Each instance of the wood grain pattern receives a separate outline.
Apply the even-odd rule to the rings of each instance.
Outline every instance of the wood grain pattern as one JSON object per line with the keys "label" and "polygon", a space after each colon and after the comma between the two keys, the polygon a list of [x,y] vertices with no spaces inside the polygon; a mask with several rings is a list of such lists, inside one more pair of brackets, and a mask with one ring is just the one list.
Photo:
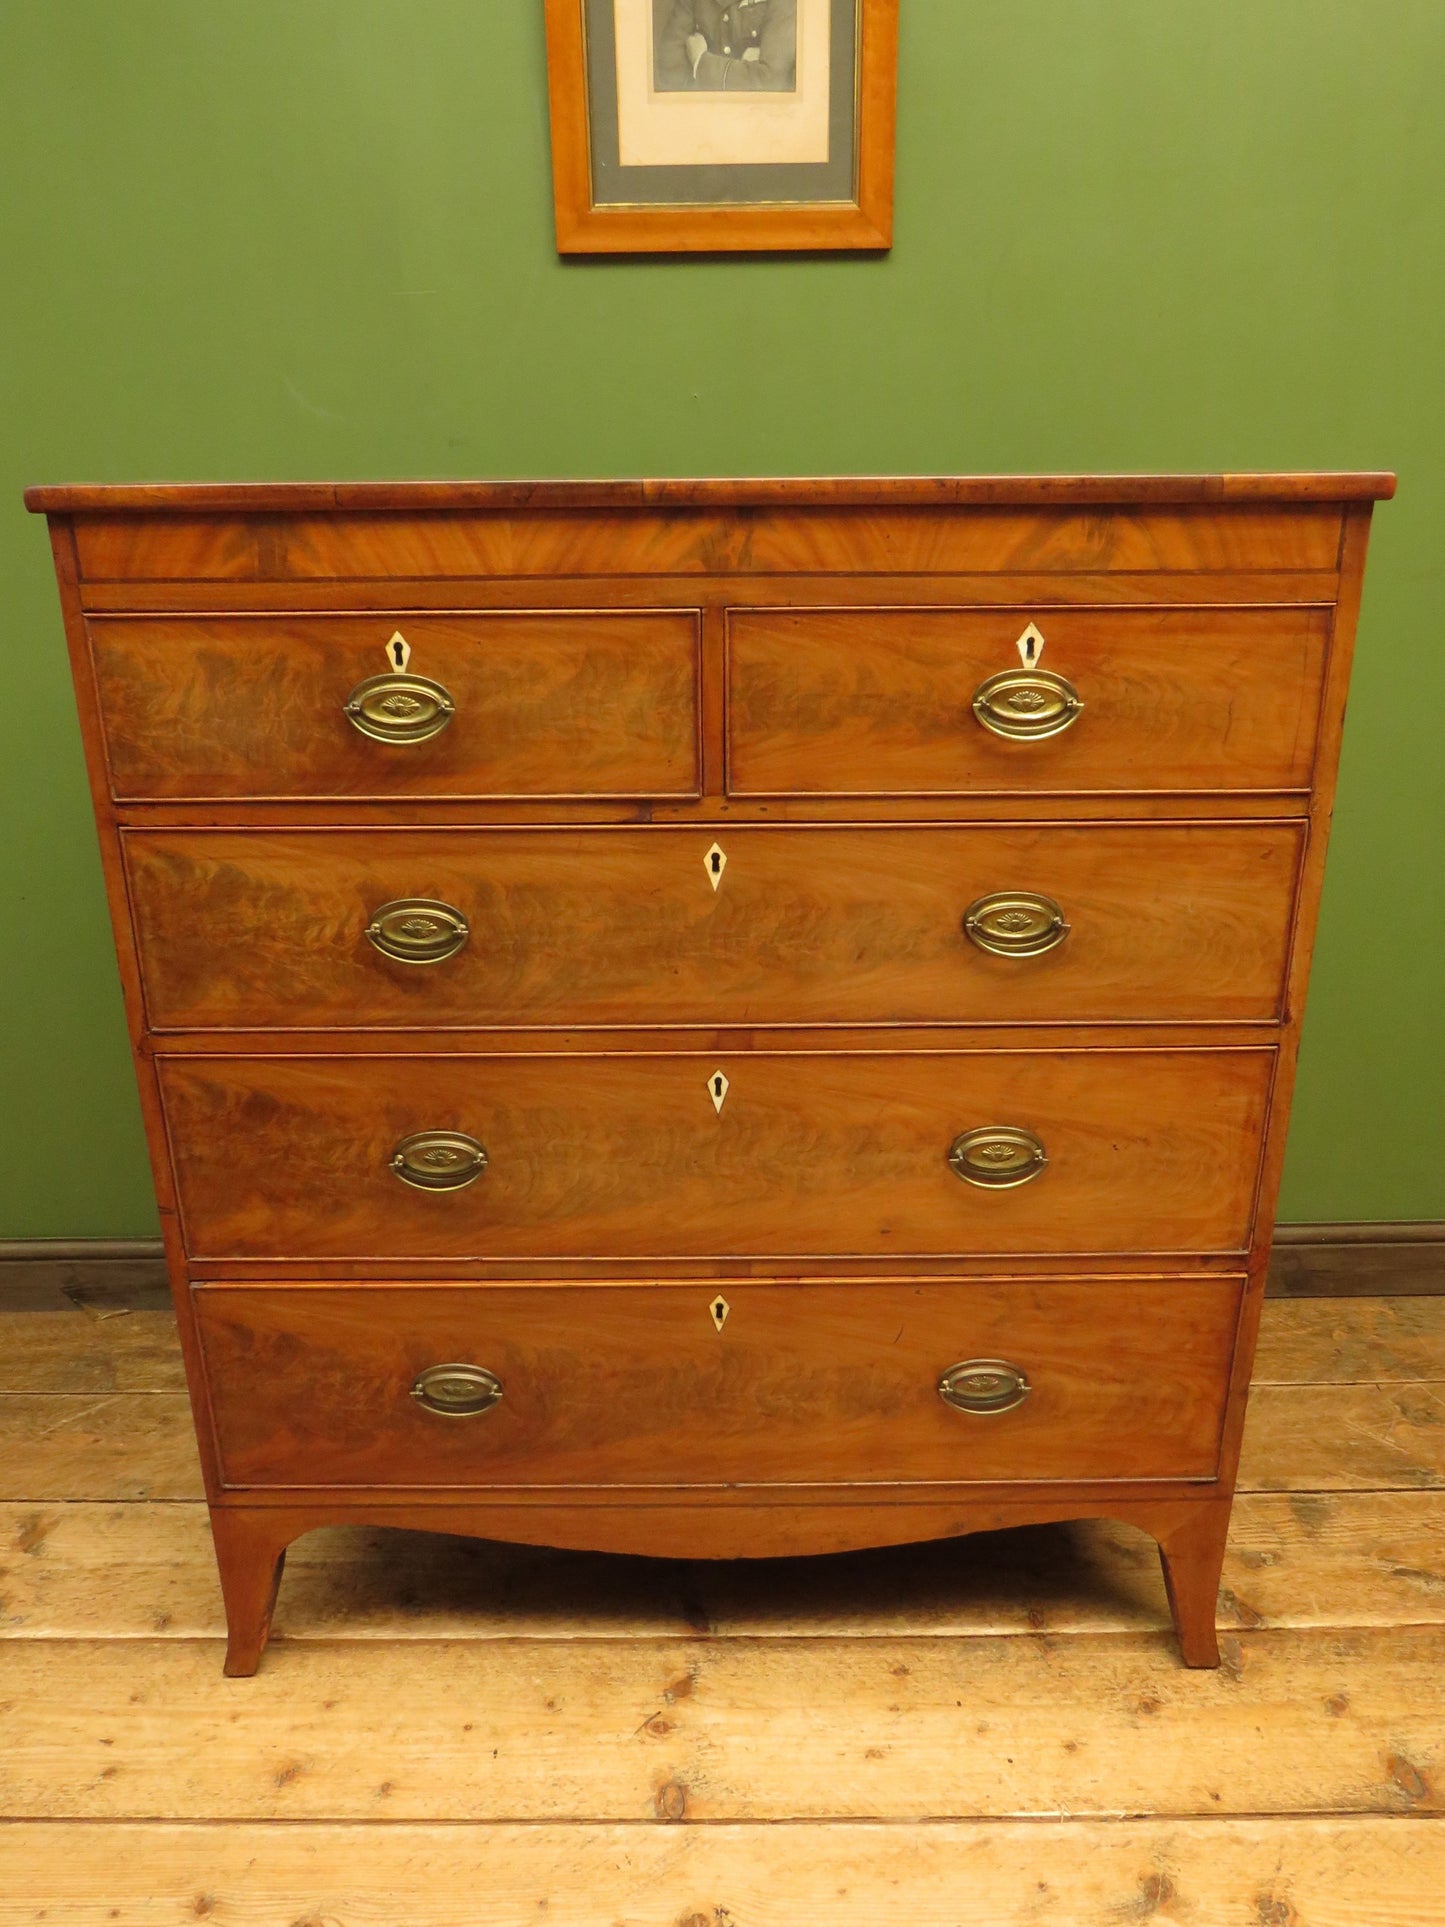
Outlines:
{"label": "wood grain pattern", "polygon": [[1240,1468],[1241,1487],[1257,1485],[1262,1477],[1305,1492],[1328,1486],[1360,1489],[1436,1487],[1445,1477],[1445,1380],[1429,1383],[1362,1385],[1343,1389],[1332,1385],[1275,1387],[1251,1400]]}
{"label": "wood grain pattern", "polygon": [[[189,1250],[202,1257],[535,1257],[1129,1251],[1239,1251],[1247,1245],[1272,1051],[1258,1050],[1096,1052],[767,1053],[348,1058],[166,1058],[160,1068]],[[946,1155],[959,1132],[998,1123],[1024,1125],[1041,1137],[1051,1161],[1038,1178],[1010,1190],[983,1190],[954,1176]],[[429,1194],[400,1183],[388,1163],[400,1138],[428,1128],[468,1132],[488,1150],[486,1173],[463,1190]],[[708,1081],[720,1070],[731,1082],[721,1113],[715,1112]]]}
{"label": "wood grain pattern", "polygon": [[[303,1535],[288,1550],[277,1637],[290,1641],[377,1639],[644,1640],[658,1636],[845,1639],[1169,1630],[1170,1617],[1155,1544],[1140,1528],[1107,1519],[1083,1519],[818,1558],[679,1562],[567,1551],[378,1525],[324,1527]],[[1414,1624],[1445,1628],[1445,1490],[1241,1493],[1234,1502],[1217,1611],[1222,1632],[1267,1627],[1362,1628]],[[51,1499],[0,1503],[0,1627],[7,1638],[217,1638],[225,1629],[207,1510],[203,1503]]]}
{"label": "wood grain pattern", "polygon": [[14,1311],[7,1308],[0,1315],[0,1392],[78,1396],[116,1392],[185,1391],[185,1376],[177,1340],[176,1322],[173,1310],[148,1310],[93,1317],[80,1310]]}
{"label": "wood grain pattern", "polygon": [[184,1392],[99,1392],[67,1395],[0,1393],[0,1499],[32,1502],[75,1499],[146,1500],[192,1500],[204,1492],[190,1401]]}
{"label": "wood grain pattern", "polygon": [[[89,624],[114,793],[121,798],[453,796],[687,795],[697,790],[697,617],[689,612],[526,612],[447,617],[411,615],[100,619]],[[342,707],[358,683],[389,670],[384,646],[398,628],[412,646],[410,672],[442,683],[456,703],[455,718],[427,741],[399,745],[374,742],[350,726]]]}
{"label": "wood grain pattern", "polygon": [[[1445,1298],[1278,1299],[1265,1305],[1253,1373],[1255,1387],[1445,1382]],[[0,1391],[84,1396],[94,1392],[170,1392],[185,1389],[173,1307],[126,1309],[110,1302],[99,1312],[64,1301],[45,1314],[3,1307],[0,1330]]]}
{"label": "wood grain pattern", "polygon": [[[1240,1493],[1293,1491],[1306,1508],[1323,1492],[1391,1490],[1426,1493],[1445,1487],[1445,1428],[1441,1428],[1441,1387],[1336,1386],[1311,1389],[1261,1385],[1253,1390],[1238,1477]],[[183,1393],[81,1394],[50,1406],[31,1396],[0,1394],[0,1500],[30,1503],[53,1502],[71,1497],[98,1500],[193,1500],[204,1493],[189,1407]],[[547,1521],[528,1534],[509,1524],[509,1535],[546,1543]],[[880,1502],[869,1514],[872,1531],[884,1532],[886,1503]],[[764,1549],[756,1538],[740,1547],[741,1557]],[[838,1544],[866,1542],[841,1536]],[[905,1529],[890,1544],[910,1537]],[[769,1553],[790,1550],[785,1542]]]}
{"label": "wood grain pattern", "polygon": [[367,510],[637,509],[645,506],[739,508],[770,506],[1063,506],[1133,507],[1145,504],[1299,503],[1389,500],[1395,494],[1396,476],[1389,472],[1283,471],[1279,472],[1040,475],[708,478],[277,482],[36,485],[23,494],[27,510],[55,515],[177,510],[201,513]]}
{"label": "wood grain pattern", "polygon": [[[1302,833],[1299,825],[1025,827],[723,829],[726,864],[716,891],[707,876],[710,830],[126,832],[123,839],[150,1021],[156,1029],[662,1024],[1025,1021],[1263,1020],[1278,1016]],[[981,895],[1007,888],[1044,892],[1060,904],[1071,927],[1063,945],[1039,957],[997,958],[964,936],[964,912]],[[374,910],[410,896],[439,900],[462,912],[472,932],[465,950],[437,965],[413,966],[382,956],[364,935]]]}
{"label": "wood grain pattern", "polygon": [[1341,518],[1338,503],[1135,506],[1105,515],[1072,508],[995,507],[963,515],[947,506],[895,504],[881,494],[854,506],[764,505],[750,511],[641,507],[624,512],[507,508],[479,514],[408,512],[293,514],[235,519],[178,509],[77,516],[74,526],[82,576],[88,582],[140,580],[360,580],[399,577],[695,576],[807,573],[917,575],[987,572],[1334,571],[1338,565]]}
{"label": "wood grain pattern", "polygon": [[[280,1279],[342,1291],[410,1269],[468,1291],[508,1273],[550,1293],[611,1278],[631,1317],[657,1292],[829,1270],[863,1292],[953,1286],[980,1308],[1068,1269],[1113,1292],[1120,1274],[1248,1272],[1231,1363],[1219,1366],[1219,1478],[1201,1483],[972,1485],[958,1502],[828,1499],[759,1505],[709,1486],[707,1550],[717,1555],[833,1548],[1030,1524],[1109,1506],[1159,1541],[1187,1664],[1217,1659],[1212,1612],[1265,1269],[1324,853],[1370,507],[1392,478],[1293,476],[628,485],[616,489],[159,491],[46,498],[170,1264],[228,1602],[231,1671],[255,1667],[283,1547],[308,1528],[348,1519],[654,1551],[688,1545],[696,1507],[632,1505],[604,1486],[564,1503],[476,1496],[452,1508],[386,1485],[364,1500],[222,1494],[188,1277]],[[997,1030],[891,1016],[887,990],[949,998],[906,914],[870,949],[881,896],[849,857],[808,900],[846,907],[832,941],[857,953],[878,999],[824,1041],[794,947],[796,1018],[765,1027],[770,984],[741,985],[749,1016],[662,1029],[637,967],[651,912],[609,953],[617,913],[577,915],[578,963],[517,993],[556,998],[558,1050],[518,1054],[508,1030],[406,1029],[393,1008],[338,1055],[326,1025],[288,1031],[289,1056],[254,1055],[250,1029],[174,1032],[157,1068],[120,849],[121,831],[326,830],[385,844],[402,805],[437,833],[617,825],[619,835],[788,822],[857,835],[859,817],[930,837],[907,800],[922,794],[941,820],[1013,819],[1010,834],[1115,835],[1125,820],[1212,818],[1297,818],[1307,827],[1282,1001],[1273,975],[1266,1010],[1141,1028],[1128,975],[1100,956],[1097,1017],[1018,1006],[1016,1049],[996,1050]],[[399,608],[417,635],[455,642],[474,711],[499,726],[481,749],[454,726],[438,739],[444,781],[429,789],[412,759],[367,781],[304,728],[285,724],[287,677],[313,688]],[[966,648],[908,666],[921,638],[969,633],[1003,654],[1030,617],[1046,629],[1049,666],[1083,678],[1086,711],[1047,762],[956,763],[956,717],[939,718]],[[953,1133],[973,1122],[1026,1122],[1046,1136],[1050,1165],[1021,1193],[967,1193],[941,1162]],[[1428,1488],[1438,1421],[1427,1387],[1334,1388],[1382,1445],[1377,1472]],[[494,1165],[474,1191],[441,1197],[402,1193],[384,1163],[403,1129],[471,1126],[485,1132]],[[134,1433],[141,1463],[174,1393],[75,1393],[57,1432]],[[1245,1451],[1246,1482],[1297,1464],[1316,1387],[1277,1387],[1267,1398],[1297,1415]],[[255,705],[265,737],[240,743],[231,669],[267,633],[282,638]],[[109,753],[101,725],[124,635],[153,643]],[[1241,943],[1216,919],[1225,1003],[1270,949],[1255,923]],[[686,937],[651,959],[680,1012],[703,985]],[[539,671],[537,638],[565,632],[582,681]],[[559,1028],[579,983],[622,1021]],[[765,677],[738,681],[750,622],[771,637]],[[900,841],[888,888],[934,902]],[[63,1436],[37,1462],[98,1478]],[[501,633],[533,638],[485,689]],[[718,1070],[732,1081],[724,1114],[712,1114],[705,1083]],[[261,1024],[286,1021],[284,950],[272,1002]],[[179,767],[195,743],[209,791]],[[1182,860],[1175,890],[1215,873]],[[551,910],[523,926],[534,957]],[[312,933],[336,914],[323,889]],[[1098,847],[1100,887],[1120,887]],[[734,609],[730,688],[723,630]]]}
{"label": "wood grain pattern", "polygon": [[[1445,1921],[1438,1797],[1444,1524],[1440,1491],[1241,1497],[1219,1604],[1226,1667],[1210,1681],[1170,1664],[1154,1547],[1132,1528],[1089,1522],[825,1560],[710,1566],[593,1558],[366,1528],[316,1531],[293,1546],[269,1672],[243,1691],[217,1677],[219,1605],[203,1505],[55,1502],[0,1507],[0,1584],[6,1747],[0,1766],[0,1919],[167,1927],[233,1916],[260,1923],[393,1921],[401,1901],[416,1927],[512,1927],[516,1920],[756,1927],[826,1914],[841,1927],[984,1927],[1150,1920],[1262,1927],[1432,1927]],[[1348,1398],[1385,1377],[1439,1378],[1440,1340],[1427,1323],[1395,1328],[1377,1305],[1274,1303],[1264,1318],[1278,1373]],[[126,1320],[65,1312],[0,1321],[9,1381],[49,1380],[65,1346],[37,1339],[41,1327],[70,1331],[74,1370],[89,1383],[140,1357]],[[7,1475],[45,1452],[44,1419],[0,1448]],[[947,1818],[996,1810],[1012,1798],[1014,1818]],[[761,1794],[764,1818],[729,1817]]]}
{"label": "wood grain pattern", "polygon": [[71,1654],[60,1642],[17,1641],[6,1658],[7,1744],[0,1756],[0,1809],[14,1818],[573,1820],[926,1819],[1020,1816],[1351,1812],[1401,1815],[1439,1813],[1445,1722],[1438,1628],[1336,1633],[1259,1631],[1231,1646],[1228,1665],[1212,1673],[1180,1670],[1161,1635],[859,1641],[438,1642],[277,1644],[267,1668],[244,1691],[222,1685],[209,1643],[89,1641]]}
{"label": "wood grain pattern", "polygon": [[832,1927],[1078,1927],[1081,1922],[1176,1920],[1245,1927],[1273,1921],[1296,1927],[1440,1927],[1445,1921],[1445,1828],[1381,1817],[1320,1818],[1010,1822],[684,1826],[573,1824],[491,1826],[483,1833],[441,1824],[242,1823],[220,1828],[162,1821],[142,1828],[106,1823],[17,1823],[0,1832],[0,1876],[16,1921],[40,1917],[75,1927],[188,1927],[205,1915],[263,1923],[384,1921],[404,1893],[408,1927],[507,1927],[542,1914],[553,1927],[593,1927],[603,1919],[644,1927],[736,1921],[739,1927],[789,1927],[825,1906]]}
{"label": "wood grain pattern", "polygon": [[1328,569],[958,572],[926,574],[887,571],[760,574],[688,574],[685,593],[671,575],[463,576],[347,578],[343,584],[321,578],[146,578],[76,582],[77,599],[88,615],[300,613],[435,611],[675,607],[681,600],[719,611],[731,606],[976,608],[1083,607],[1158,608],[1331,606],[1339,596],[1340,572],[1334,564]]}
{"label": "wood grain pattern", "polygon": [[[1062,1282],[971,1291],[950,1286],[730,1287],[724,1329],[714,1329],[707,1287],[550,1289],[201,1287],[198,1308],[223,1474],[229,1485],[761,1485],[842,1482],[1208,1478],[1213,1474],[1241,1282],[1181,1280],[1126,1286]],[[960,1360],[1004,1358],[1025,1373],[1032,1390],[1016,1410],[982,1417],[949,1409],[937,1393],[940,1375]],[[423,1370],[451,1360],[481,1365],[501,1379],[506,1394],[493,1410],[469,1420],[437,1418],[409,1396]]]}
{"label": "wood grain pattern", "polygon": [[1398,1296],[1341,1300],[1332,1296],[1281,1301],[1270,1306],[1263,1323],[1255,1359],[1255,1384],[1305,1385],[1445,1381],[1445,1293],[1437,1296]]}
{"label": "wood grain pattern", "polygon": [[[729,790],[736,794],[910,794],[983,792],[1294,790],[1308,788],[1314,758],[1329,629],[1324,612],[1307,610],[855,610],[733,610],[729,630]],[[1036,742],[1005,741],[982,727],[970,711],[975,689],[989,676],[1020,665],[1015,643],[1031,616],[1046,638],[1040,666],[1073,682],[1084,711],[1064,733]]]}

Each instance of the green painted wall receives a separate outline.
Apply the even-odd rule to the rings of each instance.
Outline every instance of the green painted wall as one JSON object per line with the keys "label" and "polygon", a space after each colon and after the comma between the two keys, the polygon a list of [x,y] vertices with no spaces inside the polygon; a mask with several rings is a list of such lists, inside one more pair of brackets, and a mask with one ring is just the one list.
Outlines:
{"label": "green painted wall", "polygon": [[0,640],[5,668],[0,973],[5,1055],[0,1124],[0,1236],[146,1235],[155,1225],[43,527],[19,507],[25,482],[159,479],[1342,467],[1398,467],[1401,497],[1379,511],[1282,1213],[1289,1218],[1445,1218],[1445,1172],[1439,1152],[1445,940],[1441,730],[1445,720],[1445,265],[1445,5],[1422,0],[903,0],[896,247],[890,259],[560,265],[553,253],[540,0],[0,0]]}

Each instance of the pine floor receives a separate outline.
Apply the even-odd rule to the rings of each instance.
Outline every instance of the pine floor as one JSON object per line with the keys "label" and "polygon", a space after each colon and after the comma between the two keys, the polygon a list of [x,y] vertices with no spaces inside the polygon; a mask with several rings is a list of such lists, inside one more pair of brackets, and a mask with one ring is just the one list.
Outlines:
{"label": "pine floor", "polygon": [[320,1532],[292,1548],[269,1656],[254,1681],[221,1677],[220,1609],[173,1325],[161,1311],[0,1313],[0,1923],[185,1927],[874,1927],[1415,1927],[1445,1922],[1445,1298],[1273,1301],[1268,1307],[1220,1610],[1226,1662],[1216,1675],[1180,1669],[1152,1542],[1111,1524],[1044,1528],[897,1552],[734,1568],[561,1554],[372,1531]]}

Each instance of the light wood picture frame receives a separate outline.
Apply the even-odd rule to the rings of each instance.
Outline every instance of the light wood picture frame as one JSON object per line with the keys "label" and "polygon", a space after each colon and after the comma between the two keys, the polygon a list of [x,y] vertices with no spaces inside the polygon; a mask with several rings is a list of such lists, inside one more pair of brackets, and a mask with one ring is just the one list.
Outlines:
{"label": "light wood picture frame", "polygon": [[557,247],[563,255],[841,250],[884,251],[892,242],[898,0],[545,0]]}

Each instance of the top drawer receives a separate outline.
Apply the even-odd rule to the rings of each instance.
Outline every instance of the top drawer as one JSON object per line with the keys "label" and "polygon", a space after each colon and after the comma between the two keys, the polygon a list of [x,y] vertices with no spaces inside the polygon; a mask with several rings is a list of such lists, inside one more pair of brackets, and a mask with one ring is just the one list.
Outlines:
{"label": "top drawer", "polygon": [[[729,617],[729,791],[736,795],[917,795],[1159,791],[1194,792],[1304,791],[1311,783],[1329,633],[1326,608],[1284,608],[980,610],[894,608],[733,610]],[[989,679],[1024,669],[1017,642],[1032,622],[1044,641],[1030,686],[979,692]]]}
{"label": "top drawer", "polygon": [[[692,796],[698,792],[698,616],[691,610],[472,613],[464,615],[287,615],[92,619],[89,624],[113,795],[119,799]],[[410,649],[400,683],[357,690],[397,670],[387,645],[399,632]]]}

